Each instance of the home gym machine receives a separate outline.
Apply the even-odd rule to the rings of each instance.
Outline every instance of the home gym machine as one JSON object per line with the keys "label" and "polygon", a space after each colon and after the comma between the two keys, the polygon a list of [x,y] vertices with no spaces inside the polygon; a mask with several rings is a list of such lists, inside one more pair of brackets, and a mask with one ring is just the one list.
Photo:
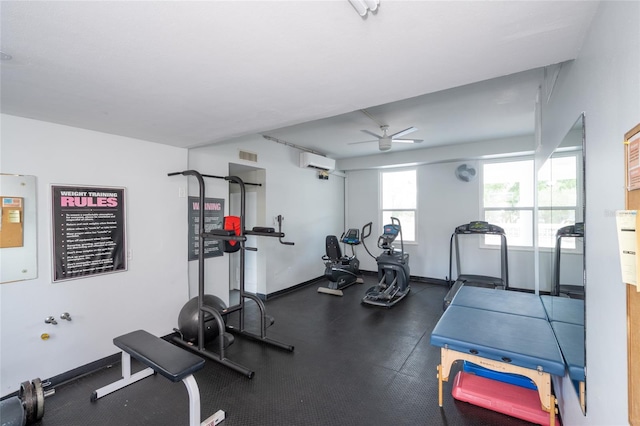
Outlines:
{"label": "home gym machine", "polygon": [[[484,221],[471,221],[473,222],[456,227],[450,238],[449,283],[450,289],[444,299],[443,308],[445,311],[462,285],[500,289],[507,290],[509,286],[508,277],[507,241],[504,229],[500,227]],[[462,274],[460,264],[459,235],[495,235],[500,237],[501,241],[501,274],[500,278],[496,277],[480,275]],[[454,283],[452,280],[452,269],[454,253],[454,245],[455,251],[456,266],[458,277]]]}
{"label": "home gym machine", "polygon": [[579,222],[572,225],[566,226],[559,229],[556,234],[556,240],[554,252],[554,277],[551,295],[556,296],[565,296],[571,298],[584,299],[584,285],[571,285],[567,284],[563,285],[560,284],[561,254],[562,238],[584,238],[584,222]]}
{"label": "home gym machine", "polygon": [[[368,305],[380,306],[389,308],[393,306],[405,297],[410,291],[409,281],[410,277],[409,262],[409,254],[404,252],[404,248],[401,225],[399,219],[391,216],[391,224],[384,225],[384,230],[382,235],[378,239],[377,246],[384,251],[377,257],[373,256],[366,247],[363,240],[363,244],[368,253],[376,260],[378,271],[378,284],[368,289],[361,302]],[[400,236],[401,250],[397,251],[392,244],[398,236]],[[363,227],[363,235],[368,228],[368,236],[371,231],[371,222]]]}
{"label": "home gym machine", "polygon": [[[199,209],[199,256],[197,311],[198,315],[193,316],[197,322],[197,340],[187,338],[181,330],[177,329],[179,336],[174,336],[173,341],[183,347],[228,367],[252,379],[255,372],[226,358],[225,348],[233,343],[234,336],[243,337],[279,348],[290,352],[294,352],[294,347],[268,338],[266,334],[267,327],[273,324],[273,318],[267,315],[263,301],[256,295],[245,291],[244,287],[245,279],[245,250],[257,251],[257,248],[245,247],[246,235],[273,237],[278,238],[281,244],[290,245],[295,243],[282,241],[286,234],[281,232],[281,220],[278,232],[271,228],[256,227],[251,230],[244,229],[245,219],[245,207],[246,195],[245,184],[242,179],[236,176],[218,176],[201,174],[194,170],[169,173],[168,176],[182,175],[195,177],[199,185],[199,202],[202,207],[205,203],[205,188],[204,177],[209,178],[223,179],[240,187],[240,226],[236,231],[232,230],[217,229],[205,232],[204,208]],[[239,304],[227,308],[220,299],[204,293],[205,270],[204,248],[206,239],[215,239],[223,241],[235,241],[240,244],[239,293]],[[260,335],[252,333],[245,329],[245,299],[253,301],[259,309],[260,315]],[[205,335],[211,329],[217,331],[217,353],[205,349],[206,340]],[[235,312],[239,312],[239,323],[238,327],[225,324],[225,320],[228,315]],[[212,301],[214,306],[209,305],[207,301]]]}
{"label": "home gym machine", "polygon": [[[356,256],[354,247],[360,244],[364,239],[370,235],[371,227],[369,223],[369,235],[364,233],[366,226],[362,229],[362,235],[359,229],[353,228],[349,229],[341,235],[340,240],[334,235],[328,235],[326,238],[326,253],[322,258],[325,265],[325,276],[330,282],[327,287],[320,287],[316,290],[320,293],[343,296],[342,290],[356,283],[363,284],[363,279],[359,277],[360,273],[359,267],[360,263]],[[343,256],[340,248],[339,241],[351,247],[351,256]]]}

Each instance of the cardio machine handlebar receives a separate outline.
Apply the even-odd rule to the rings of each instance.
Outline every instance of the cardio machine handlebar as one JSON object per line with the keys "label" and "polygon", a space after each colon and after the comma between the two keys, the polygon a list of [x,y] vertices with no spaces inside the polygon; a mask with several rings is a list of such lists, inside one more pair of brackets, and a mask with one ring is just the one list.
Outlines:
{"label": "cardio machine handlebar", "polygon": [[371,235],[372,223],[371,221],[363,226],[361,233],[362,241]]}
{"label": "cardio machine handlebar", "polygon": [[376,256],[375,256],[371,253],[366,245],[365,240],[365,239],[371,235],[372,226],[372,222],[369,222],[363,226],[361,233],[362,237],[362,243],[365,249],[370,256],[374,259],[376,259]]}

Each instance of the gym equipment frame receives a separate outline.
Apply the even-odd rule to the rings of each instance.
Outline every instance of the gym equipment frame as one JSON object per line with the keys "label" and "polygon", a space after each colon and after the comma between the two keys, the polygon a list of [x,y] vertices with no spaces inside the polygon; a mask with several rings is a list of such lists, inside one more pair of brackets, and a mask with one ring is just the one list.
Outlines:
{"label": "gym equipment frame", "polygon": [[[263,232],[264,228],[255,228],[251,231],[245,229],[245,210],[246,192],[244,180],[236,176],[219,176],[202,174],[194,170],[168,173],[168,176],[182,175],[195,177],[199,185],[199,202],[203,207],[205,198],[205,186],[204,177],[222,179],[239,185],[241,190],[240,205],[240,231],[238,235],[232,231],[217,229],[205,233],[204,209],[199,209],[198,302],[198,338],[196,346],[175,335],[173,341],[185,348],[195,352],[207,358],[222,364],[250,378],[254,376],[255,372],[228,359],[225,354],[225,330],[232,334],[240,336],[285,350],[290,352],[294,352],[294,346],[279,342],[267,337],[266,328],[274,322],[272,318],[267,315],[263,301],[256,295],[245,291],[245,250],[257,251],[257,248],[245,247],[246,235],[273,237],[278,238],[281,244],[290,245],[295,243],[283,241],[285,234],[281,232],[281,220],[279,220],[280,228],[277,232]],[[205,266],[204,249],[206,239],[215,239],[225,241],[238,241],[240,245],[239,255],[240,259],[239,277],[240,285],[240,300],[238,305],[228,307],[222,313],[203,303],[204,299]],[[260,311],[260,335],[245,331],[245,299],[250,299],[257,305]],[[218,353],[205,349],[205,312],[215,319],[219,331],[218,346]],[[225,325],[224,316],[234,312],[239,312],[239,327]]]}

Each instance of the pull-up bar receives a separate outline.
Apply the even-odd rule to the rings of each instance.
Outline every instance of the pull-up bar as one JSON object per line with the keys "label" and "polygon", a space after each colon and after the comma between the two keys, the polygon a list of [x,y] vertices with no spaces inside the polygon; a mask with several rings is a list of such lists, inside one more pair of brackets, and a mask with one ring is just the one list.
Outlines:
{"label": "pull-up bar", "polygon": [[[229,180],[229,176],[220,176],[204,174],[199,175],[203,177],[221,179],[229,181],[233,183],[239,183],[230,179]],[[168,173],[168,176],[182,175],[186,175],[188,174],[195,175],[192,173],[187,173],[191,171],[185,171],[183,172],[174,172]],[[262,186],[262,184],[261,183],[257,183],[243,182],[245,186],[246,185],[258,186]]]}

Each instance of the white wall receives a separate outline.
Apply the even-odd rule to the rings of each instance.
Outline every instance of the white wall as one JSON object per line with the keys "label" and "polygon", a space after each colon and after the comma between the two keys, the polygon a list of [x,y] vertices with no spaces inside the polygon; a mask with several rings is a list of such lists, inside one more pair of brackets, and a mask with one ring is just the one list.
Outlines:
{"label": "white wall", "polygon": [[[455,177],[454,170],[461,162],[451,160],[464,156],[462,152],[452,148],[448,156],[438,148],[438,153],[431,156],[428,149],[421,151],[414,159],[436,159],[444,162],[416,166],[418,173],[418,192],[417,243],[405,245],[405,250],[410,253],[410,275],[441,279],[449,278],[449,247],[451,234],[457,226],[480,219],[480,178],[469,182],[462,182]],[[373,222],[372,236],[367,241],[367,246],[374,255],[380,254],[376,242],[384,224],[380,223],[379,210],[379,173],[384,170],[363,169],[347,171],[347,215],[349,227],[360,227],[369,221]],[[500,252],[495,249],[480,249],[476,238],[463,236],[459,241],[467,250],[461,250],[461,267],[463,273],[500,276]],[[510,284],[516,288],[534,289],[532,251],[509,250],[509,268]],[[533,147],[533,136],[526,138],[518,138],[518,143],[514,144],[512,139],[488,141],[488,151],[495,155],[522,151],[526,146]],[[361,261],[361,270],[377,271],[375,261],[360,247],[357,252]],[[454,263],[452,275],[454,279],[459,275]],[[358,163],[355,158],[348,167],[356,168]],[[478,167],[478,161],[471,161]]]}
{"label": "white wall", "polygon": [[[168,172],[183,169],[187,163],[187,150],[150,143],[143,141],[5,115],[1,115],[1,145],[0,172],[35,175],[37,179],[37,219],[38,279],[0,285],[0,321],[1,325],[0,374],[0,393],[4,395],[17,390],[21,382],[37,377],[48,378],[118,352],[112,341],[114,337],[139,328],[160,335],[169,334],[176,325],[179,311],[187,299],[187,248],[186,199],[178,197],[180,187],[186,189],[185,183],[179,179],[166,177]],[[51,283],[51,205],[50,188],[51,184],[71,184],[126,187],[127,245],[132,254],[127,271],[81,279]],[[51,315],[57,318],[64,312],[70,312],[72,322],[58,320],[58,325],[46,325],[43,319]],[[39,336],[46,331],[52,337],[44,342]]]}
{"label": "white wall", "polygon": [[[266,294],[270,294],[323,275],[324,267],[321,258],[325,250],[325,237],[329,234],[339,234],[343,231],[344,209],[344,178],[332,174],[328,180],[319,180],[315,170],[299,168],[299,150],[266,140],[256,135],[217,145],[189,150],[189,167],[206,174],[223,176],[227,174],[229,162],[265,169],[266,206],[263,221],[257,225],[277,228],[274,218],[279,215],[284,216],[283,231],[287,236],[283,240],[295,242],[295,246],[281,245],[276,238],[260,237],[257,256],[264,256],[266,264]],[[207,259],[205,292],[224,298],[228,291],[228,269],[226,256],[222,258]],[[206,179],[207,196],[228,198],[228,182],[216,179]],[[238,154],[240,149],[258,154],[258,163],[240,160]],[[190,265],[190,281],[193,286],[198,274],[193,273],[194,265]],[[190,193],[194,186],[190,183]]]}
{"label": "white wall", "polygon": [[640,2],[601,2],[580,54],[574,62],[563,69],[549,103],[543,105],[542,138],[544,152],[548,155],[559,143],[580,114],[586,113],[586,310],[587,416],[583,417],[570,385],[565,382],[562,386],[561,408],[564,424],[577,425],[628,425],[626,305],[625,287],[622,282],[618,256],[614,211],[624,208],[624,166],[623,137],[640,119],[640,34],[638,23],[640,16]]}

